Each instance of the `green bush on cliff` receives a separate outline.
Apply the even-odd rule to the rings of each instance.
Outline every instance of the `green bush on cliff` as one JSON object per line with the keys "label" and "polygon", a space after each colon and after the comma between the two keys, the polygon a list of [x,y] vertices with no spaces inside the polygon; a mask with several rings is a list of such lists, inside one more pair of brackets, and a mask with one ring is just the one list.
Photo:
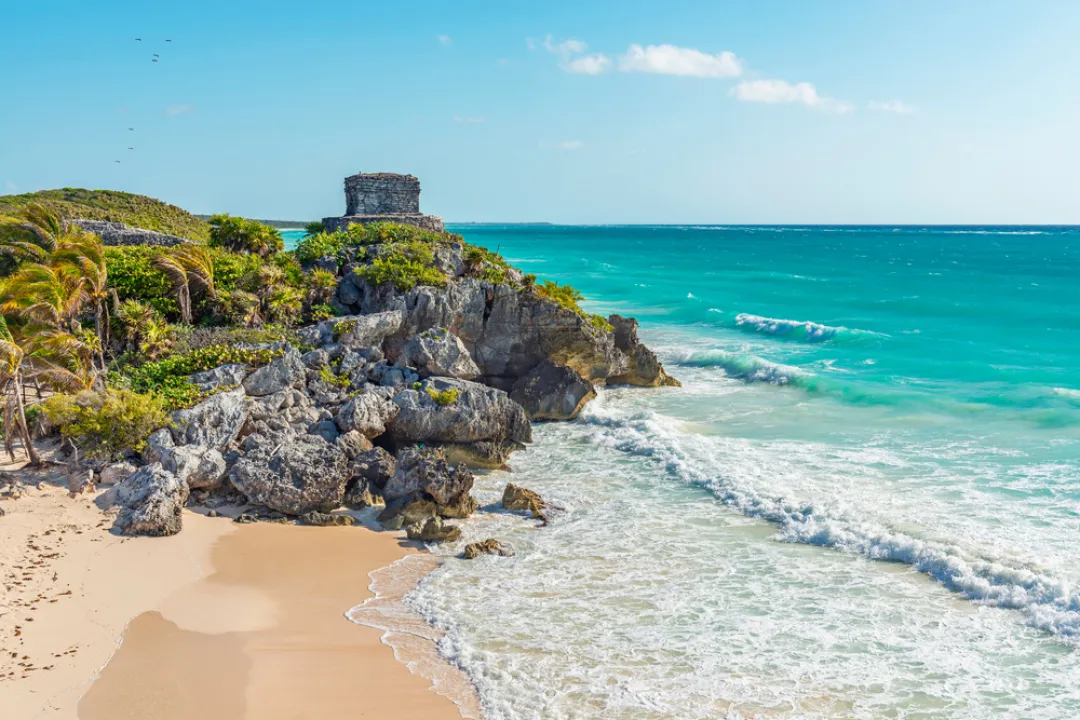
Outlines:
{"label": "green bush on cliff", "polygon": [[564,309],[573,312],[584,319],[592,326],[601,331],[610,331],[614,328],[606,319],[599,315],[586,313],[578,304],[583,298],[582,294],[572,286],[566,285],[561,286],[552,281],[545,281],[539,285],[533,285],[535,278],[529,284],[527,275],[526,287],[532,287],[537,295],[543,298],[554,302]]}
{"label": "green bush on cliff", "polygon": [[123,389],[110,389],[103,392],[85,392],[78,395],[56,395],[43,402],[43,409],[50,422],[58,426],[62,435],[76,443],[85,457],[106,460],[116,459],[125,450],[141,451],[149,434],[167,424],[166,405],[162,398],[133,392]]}
{"label": "green bush on cliff", "polygon": [[348,233],[338,231],[330,233],[324,232],[305,236],[298,242],[294,252],[297,259],[302,263],[311,263],[326,257],[340,258],[342,251],[350,245]]}
{"label": "green bush on cliff", "polygon": [[455,404],[459,397],[459,390],[455,388],[449,388],[445,390],[438,390],[432,387],[428,387],[427,392],[435,403],[443,407]]}
{"label": "green bush on cliff", "polygon": [[434,264],[434,253],[430,246],[416,240],[391,244],[388,250],[375,259],[371,264],[357,268],[355,272],[374,285],[390,284],[400,291],[407,291],[419,286],[445,287],[448,279]]}
{"label": "green bush on cliff", "polygon": [[110,286],[115,289],[120,300],[135,300],[149,305],[161,315],[174,316],[178,313],[178,305],[173,295],[172,284],[159,267],[155,264],[155,260],[162,252],[162,248],[147,246],[105,247],[106,266]]}
{"label": "green bush on cliff", "polygon": [[284,245],[280,232],[276,229],[253,220],[222,214],[212,215],[209,221],[210,227],[209,239],[211,247],[220,247],[235,252],[246,252],[266,257],[283,250]]}

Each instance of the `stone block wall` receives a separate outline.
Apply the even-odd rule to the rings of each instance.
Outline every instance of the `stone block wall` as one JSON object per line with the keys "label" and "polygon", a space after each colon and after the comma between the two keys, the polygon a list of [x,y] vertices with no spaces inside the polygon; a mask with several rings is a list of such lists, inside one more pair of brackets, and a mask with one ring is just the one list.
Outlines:
{"label": "stone block wall", "polygon": [[145,229],[130,227],[121,222],[101,221],[76,219],[69,222],[85,231],[97,234],[105,245],[110,246],[144,245],[165,246],[173,246],[189,242],[184,238]]}
{"label": "stone block wall", "polygon": [[361,173],[345,179],[345,190],[347,203],[346,216],[367,215],[410,215],[419,214],[420,182],[415,176],[389,173]]}

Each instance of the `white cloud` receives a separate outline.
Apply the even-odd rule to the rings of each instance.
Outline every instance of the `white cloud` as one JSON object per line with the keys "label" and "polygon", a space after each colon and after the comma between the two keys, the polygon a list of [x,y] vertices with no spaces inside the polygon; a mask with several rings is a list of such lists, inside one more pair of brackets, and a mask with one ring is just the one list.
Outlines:
{"label": "white cloud", "polygon": [[872,110],[896,113],[901,114],[913,114],[916,112],[915,108],[899,100],[893,100],[881,102],[871,101],[868,106]]}
{"label": "white cloud", "polygon": [[450,36],[443,34],[439,34],[436,39],[442,45],[446,47],[450,46],[452,43],[452,39]]}
{"label": "white cloud", "polygon": [[603,73],[610,64],[610,60],[602,54],[597,53],[573,59],[569,63],[565,64],[564,69],[569,72],[573,73],[594,75]]}
{"label": "white cloud", "polygon": [[773,104],[781,104],[800,103],[808,106],[840,113],[848,112],[853,109],[849,103],[820,96],[812,83],[804,82],[792,84],[782,80],[749,80],[738,83],[729,93],[740,101]]}
{"label": "white cloud", "polygon": [[683,76],[718,78],[739,77],[743,71],[743,64],[733,53],[726,51],[715,54],[710,54],[691,48],[684,48],[668,44],[643,46],[633,43],[619,59],[619,70],[626,72],[639,72]]}
{"label": "white cloud", "polygon": [[537,49],[537,41],[533,38],[529,37],[525,39],[525,43],[528,50],[533,51]]}
{"label": "white cloud", "polygon": [[168,106],[165,110],[165,114],[171,116],[190,114],[194,112],[194,108],[192,106],[183,104],[182,104]]}
{"label": "white cloud", "polygon": [[464,124],[481,124],[487,121],[486,117],[480,116],[464,116],[454,115],[453,118],[454,122]]}
{"label": "white cloud", "polygon": [[568,151],[576,151],[584,148],[585,146],[583,142],[579,140],[567,140],[558,143],[556,147],[561,150]]}
{"label": "white cloud", "polygon": [[9,180],[5,184],[5,189],[7,193],[12,194],[17,193],[18,187],[14,182]]}
{"label": "white cloud", "polygon": [[559,58],[559,67],[569,73],[594,75],[603,73],[611,64],[610,59],[601,53],[596,53],[585,55],[588,46],[585,42],[575,39],[568,39],[558,43],[554,42],[550,34],[544,38],[543,45],[546,50]]}

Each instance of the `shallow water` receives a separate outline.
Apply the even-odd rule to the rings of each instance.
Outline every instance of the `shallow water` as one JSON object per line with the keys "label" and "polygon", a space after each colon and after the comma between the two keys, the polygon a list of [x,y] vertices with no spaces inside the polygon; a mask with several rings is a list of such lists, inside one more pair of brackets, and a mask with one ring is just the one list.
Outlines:
{"label": "shallow water", "polygon": [[489,718],[1068,718],[1080,716],[1080,308],[1080,230],[1070,228],[790,228],[467,226],[456,229],[470,241],[499,251],[524,270],[580,288],[590,310],[637,315],[643,336],[685,387],[656,390],[609,389],[574,423],[537,425],[535,445],[512,458],[513,473],[496,472],[479,479],[479,499],[494,504],[508,479],[536,490],[566,509],[544,530],[521,517],[497,512],[467,523],[466,538],[504,537],[517,547],[518,557],[446,562],[409,596],[410,604],[444,630],[440,650],[473,677]]}

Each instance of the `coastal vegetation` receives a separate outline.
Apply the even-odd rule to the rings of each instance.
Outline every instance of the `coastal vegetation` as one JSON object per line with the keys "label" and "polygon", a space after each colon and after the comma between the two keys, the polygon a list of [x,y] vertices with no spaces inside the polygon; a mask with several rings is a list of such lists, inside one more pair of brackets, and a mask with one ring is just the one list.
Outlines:
{"label": "coastal vegetation", "polygon": [[[284,251],[280,232],[259,222],[228,215],[214,215],[206,222],[166,203],[124,193],[67,189],[0,198],[0,391],[4,405],[3,441],[12,458],[16,440],[27,448],[32,464],[40,461],[33,449],[30,418],[39,417],[81,448],[86,458],[113,459],[122,451],[138,450],[150,431],[168,424],[168,412],[193,406],[230,385],[200,386],[191,381],[192,374],[232,364],[255,370],[283,356],[285,346],[304,347],[291,328],[326,320],[346,311],[335,299],[343,267],[371,286],[407,292],[419,287],[444,288],[456,277],[514,286],[519,292],[549,301],[585,319],[595,329],[611,331],[608,321],[580,309],[581,294],[571,287],[520,275],[497,252],[465,243],[459,235],[401,224],[373,223],[330,232],[319,222],[309,224],[295,251]],[[104,246],[98,237],[67,222],[76,216],[113,220],[190,238],[193,242],[172,246]],[[327,387],[347,392],[351,380],[334,366],[315,371]],[[427,395],[441,407],[457,404],[460,390],[427,388]],[[357,322],[348,319],[332,328],[334,338],[349,336]]]}

